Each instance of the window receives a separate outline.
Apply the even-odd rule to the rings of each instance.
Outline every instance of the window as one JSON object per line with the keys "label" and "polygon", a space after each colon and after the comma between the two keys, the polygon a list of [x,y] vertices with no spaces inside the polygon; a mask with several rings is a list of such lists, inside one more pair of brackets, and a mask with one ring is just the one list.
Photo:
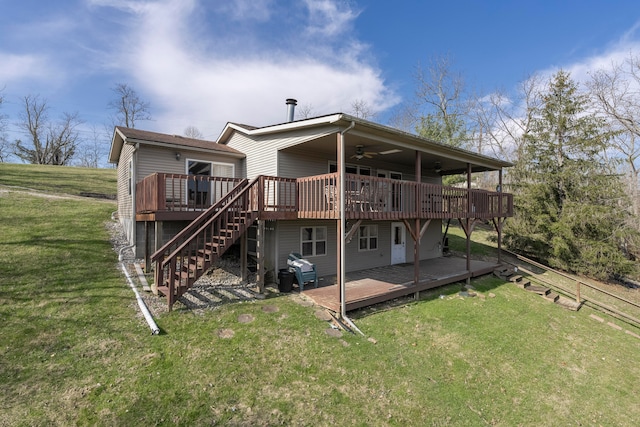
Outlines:
{"label": "window", "polygon": [[372,251],[378,249],[378,225],[368,225],[364,226],[359,226],[359,251]]}
{"label": "window", "polygon": [[[371,167],[349,164],[345,164],[345,173],[359,175],[371,176]],[[329,173],[333,173],[337,172],[337,164],[334,162],[329,162]]]}
{"label": "window", "polygon": [[327,239],[327,227],[303,227],[301,230],[301,253],[303,257],[314,256],[319,256],[326,255]]}

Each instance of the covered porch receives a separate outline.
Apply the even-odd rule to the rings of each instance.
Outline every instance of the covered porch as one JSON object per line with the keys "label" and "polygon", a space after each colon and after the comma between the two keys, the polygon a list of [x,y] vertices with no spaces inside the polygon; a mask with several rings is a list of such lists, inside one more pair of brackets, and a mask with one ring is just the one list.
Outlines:
{"label": "covered porch", "polygon": [[[417,285],[414,278],[415,267],[413,263],[406,263],[346,273],[345,286],[346,311],[350,311],[411,294],[490,273],[500,264],[477,260],[470,260],[470,270],[467,270],[467,259],[459,257],[451,256],[419,261],[419,280]],[[303,293],[318,305],[339,313],[341,309],[340,294],[337,277],[334,275],[322,277],[318,288],[306,287]]]}

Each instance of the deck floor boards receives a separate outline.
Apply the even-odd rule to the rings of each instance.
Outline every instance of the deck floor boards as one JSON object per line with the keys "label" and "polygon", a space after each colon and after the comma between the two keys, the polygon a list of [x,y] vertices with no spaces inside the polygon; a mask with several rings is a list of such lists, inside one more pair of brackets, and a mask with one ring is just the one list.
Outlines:
{"label": "deck floor boards", "polygon": [[[414,263],[407,263],[346,273],[346,307],[347,311],[371,305],[399,297],[466,279],[467,275],[466,264],[466,259],[457,257],[441,257],[420,262],[419,286],[415,286],[413,282],[414,274]],[[340,312],[340,288],[336,285],[337,279],[335,275],[322,277],[318,288],[306,287],[303,293],[317,304],[336,312]],[[472,277],[492,272],[499,264],[472,259],[471,264],[471,273]]]}

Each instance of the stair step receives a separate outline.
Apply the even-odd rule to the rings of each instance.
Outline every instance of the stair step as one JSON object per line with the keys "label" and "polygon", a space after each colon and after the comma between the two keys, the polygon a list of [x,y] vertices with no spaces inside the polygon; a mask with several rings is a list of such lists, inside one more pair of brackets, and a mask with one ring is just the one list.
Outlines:
{"label": "stair step", "polygon": [[169,287],[165,285],[163,286],[157,286],[157,289],[159,293],[161,293],[165,296],[167,296],[169,293]]}
{"label": "stair step", "polygon": [[532,292],[536,293],[540,295],[545,295],[549,293],[551,291],[547,288],[542,286],[536,285],[530,285],[525,288],[525,289]]}
{"label": "stair step", "polygon": [[582,305],[582,303],[580,303],[574,300],[566,298],[567,297],[559,297],[555,302],[555,303],[566,309],[572,310],[573,311],[577,311]]}
{"label": "stair step", "polygon": [[513,275],[509,277],[509,281],[515,283],[519,282],[524,278],[520,275]]}
{"label": "stair step", "polygon": [[531,286],[531,282],[528,280],[522,280],[518,282],[515,282],[516,285],[522,289],[526,289]]}
{"label": "stair step", "polygon": [[195,279],[195,272],[182,270],[183,271],[176,271],[174,278],[176,281],[180,281],[182,284],[182,280],[186,280]]}
{"label": "stair step", "polygon": [[545,298],[555,303],[556,302],[557,302],[560,297],[560,295],[555,292],[551,291],[547,294],[542,296]]}

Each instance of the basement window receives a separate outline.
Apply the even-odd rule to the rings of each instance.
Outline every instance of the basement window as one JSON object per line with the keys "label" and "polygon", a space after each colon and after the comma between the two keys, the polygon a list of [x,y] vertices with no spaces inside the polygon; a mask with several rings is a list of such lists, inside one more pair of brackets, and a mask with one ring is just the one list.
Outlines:
{"label": "basement window", "polygon": [[301,253],[303,257],[318,256],[326,255],[327,245],[327,227],[301,227]]}
{"label": "basement window", "polygon": [[378,249],[378,225],[366,225],[359,227],[359,245],[358,250],[362,252],[363,251],[373,251]]}

